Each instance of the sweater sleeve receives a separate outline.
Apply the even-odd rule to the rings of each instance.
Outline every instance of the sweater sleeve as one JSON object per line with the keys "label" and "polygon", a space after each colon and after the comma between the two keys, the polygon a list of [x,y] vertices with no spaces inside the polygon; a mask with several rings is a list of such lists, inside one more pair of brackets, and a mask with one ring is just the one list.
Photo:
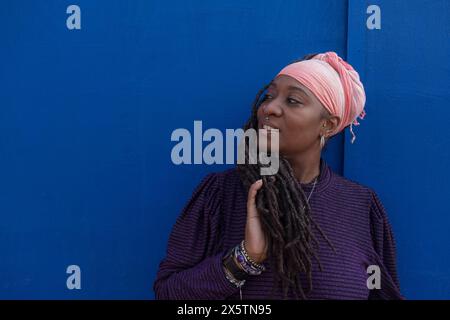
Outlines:
{"label": "sweater sleeve", "polygon": [[393,232],[386,213],[386,210],[375,191],[372,191],[372,200],[370,209],[371,229],[374,250],[373,252],[375,265],[379,266],[381,273],[381,289],[372,289],[370,292],[369,299],[379,300],[404,299],[400,292],[400,286],[397,273],[396,252],[396,246]]}
{"label": "sweater sleeve", "polygon": [[219,174],[209,174],[200,184],[194,192],[190,200],[177,219],[169,237],[165,259],[161,261],[153,287],[156,299],[168,300],[189,299],[201,299],[222,300],[240,290],[228,281],[222,268],[222,258],[229,248],[216,250],[217,244],[220,240],[219,229],[222,191]]}

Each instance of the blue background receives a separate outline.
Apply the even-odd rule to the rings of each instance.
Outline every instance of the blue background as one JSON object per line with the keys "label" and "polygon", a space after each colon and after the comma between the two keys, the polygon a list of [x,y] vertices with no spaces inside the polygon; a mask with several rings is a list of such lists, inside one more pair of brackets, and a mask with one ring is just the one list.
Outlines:
{"label": "blue background", "polygon": [[[2,299],[153,299],[152,284],[172,226],[195,187],[208,172],[226,169],[225,165],[173,165],[169,154],[175,143],[170,141],[171,132],[179,127],[193,131],[193,120],[203,120],[203,128],[240,128],[249,116],[251,104],[258,90],[289,62],[306,54],[333,50],[346,59],[359,71],[367,92],[366,117],[355,129],[357,140],[351,145],[348,129],[331,140],[323,155],[336,172],[375,189],[387,209],[397,241],[399,274],[403,293],[409,299],[450,299],[450,216],[447,203],[448,195],[450,131],[448,125],[450,94],[450,3],[446,1],[278,1],[118,1],[9,0],[0,3],[0,292]],[[381,9],[381,30],[370,30],[366,28],[367,6],[377,4]],[[81,267],[81,290],[68,290],[66,268],[73,263]],[[66,9],[71,3],[81,7],[81,30],[68,30]]]}

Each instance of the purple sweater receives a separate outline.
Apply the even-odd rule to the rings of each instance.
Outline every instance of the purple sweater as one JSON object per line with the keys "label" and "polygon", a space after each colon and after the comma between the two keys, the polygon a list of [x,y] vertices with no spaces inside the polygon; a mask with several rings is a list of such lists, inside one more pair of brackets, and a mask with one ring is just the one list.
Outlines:
{"label": "purple sweater", "polygon": [[[311,206],[313,219],[318,223],[335,248],[335,253],[315,227],[312,229],[319,243],[318,255],[324,270],[319,270],[317,262],[313,259],[312,283],[313,287],[308,299],[402,299],[396,269],[396,254],[394,238],[385,210],[378,196],[372,189],[347,179],[335,173],[322,158],[320,165],[320,175],[314,191],[309,201]],[[228,281],[222,268],[222,258],[228,250],[239,243],[244,237],[246,218],[246,207],[247,193],[240,180],[236,169],[231,169],[224,172],[210,174],[199,185],[173,227],[168,244],[166,257],[160,263],[154,286],[156,299],[239,299],[239,289]],[[271,296],[274,274],[268,262],[269,268],[259,276],[250,276],[242,288],[242,299],[283,299],[281,288],[275,291],[275,296]],[[367,289],[367,279],[373,273],[367,274],[368,265],[377,265],[381,272],[381,289]],[[300,184],[308,196],[312,188],[312,184]]]}

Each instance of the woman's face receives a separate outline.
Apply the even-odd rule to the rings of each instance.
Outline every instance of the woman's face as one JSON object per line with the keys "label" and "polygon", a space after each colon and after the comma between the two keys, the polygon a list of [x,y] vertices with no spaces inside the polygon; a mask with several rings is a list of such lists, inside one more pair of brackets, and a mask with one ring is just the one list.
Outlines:
{"label": "woman's face", "polygon": [[[257,113],[258,123],[259,130],[268,126],[279,130],[279,153],[285,156],[291,156],[305,151],[315,146],[319,146],[321,134],[330,129],[330,125],[324,117],[328,112],[310,90],[293,78],[285,75],[282,75],[275,78],[269,86]],[[328,127],[323,127],[324,122]]]}

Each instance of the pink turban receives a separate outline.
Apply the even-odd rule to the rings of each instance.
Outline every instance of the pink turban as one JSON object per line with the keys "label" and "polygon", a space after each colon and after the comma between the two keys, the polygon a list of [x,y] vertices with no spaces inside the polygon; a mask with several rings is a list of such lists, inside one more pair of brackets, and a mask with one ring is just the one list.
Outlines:
{"label": "pink turban", "polygon": [[338,133],[349,125],[352,136],[351,144],[356,138],[351,125],[360,125],[356,118],[364,119],[365,113],[364,107],[366,100],[365,91],[358,74],[351,65],[346,62],[334,52],[330,51],[325,53],[316,55],[311,59],[293,63],[286,66],[277,75],[287,75],[297,80],[311,91],[331,114],[337,116],[341,119],[339,126],[333,134]]}

